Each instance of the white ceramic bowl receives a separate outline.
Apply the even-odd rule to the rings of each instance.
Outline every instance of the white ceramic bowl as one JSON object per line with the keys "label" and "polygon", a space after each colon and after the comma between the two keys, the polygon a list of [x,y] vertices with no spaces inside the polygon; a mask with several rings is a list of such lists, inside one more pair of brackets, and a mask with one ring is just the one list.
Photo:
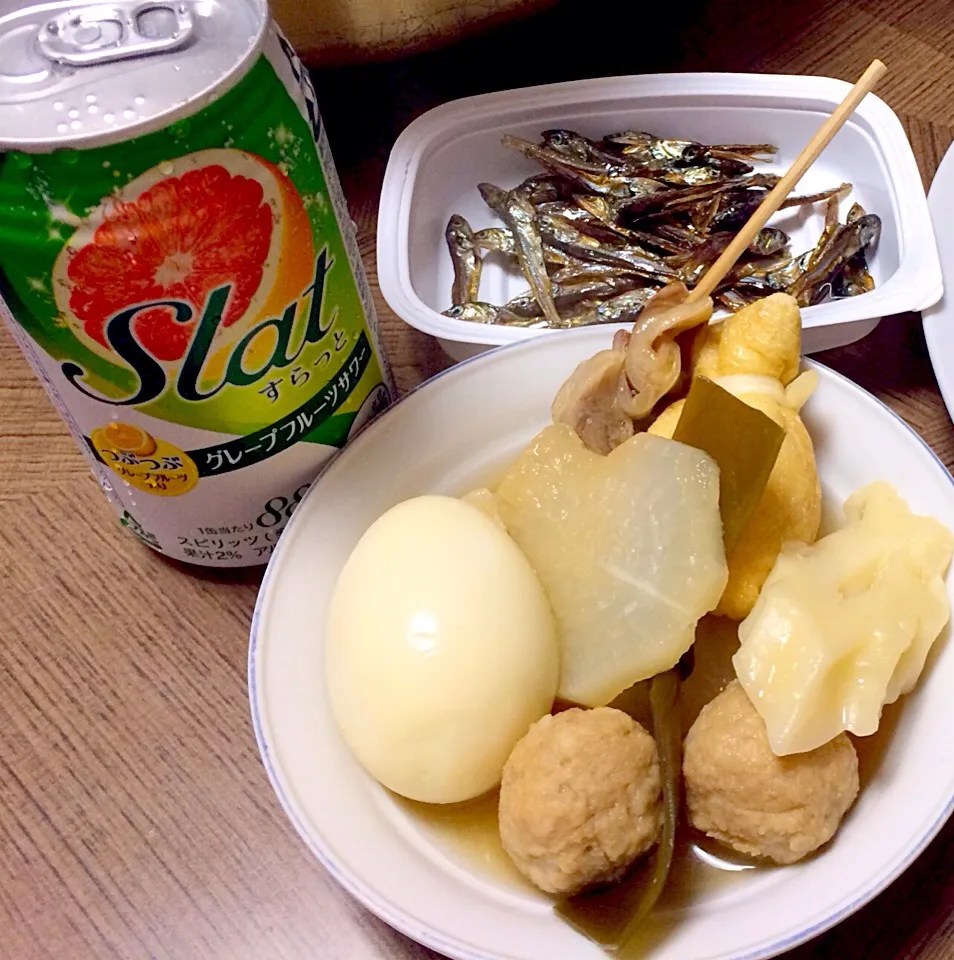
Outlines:
{"label": "white ceramic bowl", "polygon": [[[455,360],[495,346],[550,333],[476,324],[441,316],[450,303],[452,269],[443,233],[451,213],[463,214],[476,229],[498,222],[476,191],[480,180],[512,187],[540,168],[500,143],[501,134],[510,133],[535,141],[544,128],[568,127],[595,138],[623,129],[646,129],[664,136],[683,137],[708,142],[773,142],[781,148],[775,163],[756,168],[783,172],[850,88],[844,81],[820,77],[703,73],[602,78],[499,92],[450,102],[428,112],[406,127],[392,150],[382,190],[377,241],[379,281],[384,297],[400,318],[437,338]],[[898,118],[878,97],[869,94],[808,173],[797,190],[808,193],[848,181],[855,187],[846,204],[856,201],[882,218],[882,236],[870,264],[877,289],[861,296],[804,309],[804,348],[808,353],[849,343],[871,332],[881,316],[925,308],[937,301],[942,291],[940,268],[925,197],[913,153]],[[808,249],[816,243],[823,223],[823,204],[813,208],[784,211],[770,222],[791,233],[794,253]],[[500,304],[528,286],[519,273],[501,268],[498,258],[487,258],[481,286],[481,299]]]}
{"label": "white ceramic bowl", "polygon": [[[497,470],[549,421],[550,398],[578,361],[606,345],[608,331],[590,328],[499,350],[455,367],[425,384],[368,427],[318,478],[289,524],[269,565],[254,614],[249,659],[250,698],[256,734],[269,778],[298,832],[337,881],[380,917],[417,941],[459,960],[601,960],[603,953],[553,915],[546,899],[479,870],[429,833],[362,771],[343,743],[331,715],[323,675],[325,614],[338,573],[363,531],[392,504],[422,493],[459,494]],[[778,954],[814,936],[855,911],[897,877],[925,847],[951,813],[954,790],[954,700],[954,649],[944,640],[916,692],[905,698],[899,721],[877,771],[831,846],[807,863],[776,870],[754,871],[730,885],[701,890],[646,960],[753,960]],[[934,515],[954,529],[954,484],[931,450],[885,406],[840,375],[819,366],[820,385],[805,410],[826,494],[838,503],[857,487],[879,478],[893,482],[915,511]]]}
{"label": "white ceramic bowl", "polygon": [[[954,419],[954,295],[946,292],[943,297],[929,309],[925,311],[923,323],[926,340],[933,368],[949,415]],[[951,216],[954,205],[954,148],[949,148],[942,160],[933,179],[929,196],[929,205],[937,236],[943,275],[947,281],[954,281],[954,223]]]}

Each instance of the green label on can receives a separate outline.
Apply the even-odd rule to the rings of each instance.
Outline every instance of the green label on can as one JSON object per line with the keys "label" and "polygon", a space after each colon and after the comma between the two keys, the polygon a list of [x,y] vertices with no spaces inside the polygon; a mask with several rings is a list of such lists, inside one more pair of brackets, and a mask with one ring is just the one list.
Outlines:
{"label": "green label on can", "polygon": [[364,313],[335,218],[310,128],[264,56],[235,88],[200,112],[165,129],[122,144],[82,151],[65,149],[42,155],[10,153],[0,172],[0,261],[16,317],[47,354],[67,362],[66,374],[76,388],[122,405],[134,405],[149,415],[212,430],[241,433],[263,427],[302,404],[301,390],[324,372],[326,380],[349,354],[364,324]]}
{"label": "green label on can", "polygon": [[45,154],[10,153],[0,156],[0,295],[41,360],[47,382],[92,455],[120,478],[123,486],[165,497],[187,494],[203,478],[228,474],[276,456],[301,441],[339,448],[372,399],[376,411],[391,399],[364,283],[334,177],[307,84],[284,40],[273,34],[271,53],[263,54],[239,83],[196,113],[165,128],[116,144],[84,150],[61,149]]}

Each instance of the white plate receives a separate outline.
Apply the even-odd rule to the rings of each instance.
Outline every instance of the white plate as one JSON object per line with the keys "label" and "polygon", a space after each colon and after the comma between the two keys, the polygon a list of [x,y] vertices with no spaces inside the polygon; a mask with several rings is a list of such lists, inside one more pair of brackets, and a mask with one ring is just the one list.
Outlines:
{"label": "white plate", "polygon": [[[271,783],[299,833],[338,882],[381,918],[419,942],[459,960],[601,960],[602,952],[555,917],[542,897],[477,872],[450,849],[441,847],[359,768],[341,740],[329,710],[323,675],[323,622],[337,574],[361,534],[382,512],[403,499],[428,492],[458,494],[509,459],[548,421],[551,396],[578,361],[606,345],[608,331],[590,328],[498,350],[453,368],[418,389],[366,429],[325,471],[298,508],[270,563],[254,614],[249,663],[250,697],[256,733]],[[897,729],[875,776],[830,847],[808,863],[772,871],[754,871],[731,885],[702,891],[651,955],[652,960],[715,960],[770,957],[813,937],[856,910],[898,876],[925,847],[951,813],[954,790],[954,700],[954,649],[945,642],[916,693],[906,698]],[[954,529],[954,484],[931,450],[885,406],[840,375],[819,366],[820,386],[805,410],[826,493],[839,502],[857,487],[879,478],[894,483],[915,511],[933,515]]]}
{"label": "white plate", "polygon": [[[499,142],[505,132],[536,141],[543,129],[566,126],[594,138],[622,129],[641,129],[708,142],[773,142],[781,148],[774,164],[756,168],[784,173],[825,117],[832,112],[850,88],[844,81],[822,77],[752,74],[686,73],[588,79],[492,93],[446,103],[420,116],[403,131],[391,152],[382,188],[377,243],[378,278],[384,298],[403,321],[436,337],[455,360],[496,345],[560,333],[472,323],[440,315],[449,305],[452,269],[443,234],[450,214],[464,214],[476,229],[497,222],[476,191],[478,182],[486,180],[511,187],[540,168]],[[897,116],[877,96],[868,95],[805,176],[797,191],[814,192],[849,180],[855,186],[844,206],[856,201],[882,218],[881,240],[869,263],[878,286],[864,295],[804,309],[804,351],[812,352],[846,344],[871,332],[881,316],[927,307],[941,296],[941,274],[925,198],[913,152]],[[794,253],[816,244],[823,222],[823,204],[778,214],[770,222],[790,232]],[[528,285],[517,272],[503,269],[496,258],[486,259],[480,298],[501,304]]]}
{"label": "white plate", "polygon": [[[954,419],[954,293],[949,293],[924,313],[924,331],[933,368],[949,415]],[[928,203],[934,226],[943,277],[948,282],[954,285],[954,147],[945,154],[937,170],[929,192]]]}

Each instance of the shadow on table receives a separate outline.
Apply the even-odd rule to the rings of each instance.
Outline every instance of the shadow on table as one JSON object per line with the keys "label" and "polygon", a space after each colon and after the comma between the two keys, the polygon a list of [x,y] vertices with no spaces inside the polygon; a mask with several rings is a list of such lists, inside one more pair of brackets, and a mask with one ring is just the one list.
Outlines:
{"label": "shadow on table", "polygon": [[813,358],[838,371],[879,397],[901,394],[935,383],[920,316],[912,312],[885,318],[869,336],[849,346],[816,354]]}
{"label": "shadow on table", "polygon": [[215,568],[185,563],[155,552],[149,551],[154,554],[158,562],[169,568],[186,575],[195,580],[202,580],[214,583],[259,586],[263,577],[267,563],[256,566],[236,568]]}

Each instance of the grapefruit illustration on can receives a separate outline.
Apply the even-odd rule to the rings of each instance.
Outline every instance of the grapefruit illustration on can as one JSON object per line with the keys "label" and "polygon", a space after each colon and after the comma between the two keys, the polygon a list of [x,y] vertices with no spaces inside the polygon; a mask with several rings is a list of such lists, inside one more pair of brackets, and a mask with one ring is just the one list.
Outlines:
{"label": "grapefruit illustration on can", "polygon": [[[263,0],[241,0],[228,9],[177,4],[148,31],[132,32],[97,56],[72,36],[105,8],[64,6],[61,14],[23,4],[22,15],[5,18],[0,28],[27,41],[36,23],[29,82],[0,80],[0,309],[128,529],[149,546],[177,559],[219,567],[263,563],[321,464],[392,400],[394,390],[378,340],[372,301],[307,74],[269,17]],[[145,17],[167,6],[120,3]],[[127,60],[137,61],[132,81],[115,82]],[[208,86],[210,64],[220,71],[216,85]],[[27,97],[36,102],[32,111],[17,109]]]}
{"label": "grapefruit illustration on can", "polygon": [[[71,237],[54,264],[54,289],[60,310],[76,336],[108,360],[112,351],[104,336],[107,319],[131,303],[184,298],[199,313],[208,295],[222,283],[232,288],[213,345],[223,351],[261,318],[279,312],[311,281],[314,258],[310,221],[294,185],[279,168],[260,157],[238,150],[205,150],[167,161],[139,176],[97,207]],[[133,332],[142,346],[158,360],[172,364],[183,360],[197,321],[177,322],[172,307],[158,306],[137,314]]]}

